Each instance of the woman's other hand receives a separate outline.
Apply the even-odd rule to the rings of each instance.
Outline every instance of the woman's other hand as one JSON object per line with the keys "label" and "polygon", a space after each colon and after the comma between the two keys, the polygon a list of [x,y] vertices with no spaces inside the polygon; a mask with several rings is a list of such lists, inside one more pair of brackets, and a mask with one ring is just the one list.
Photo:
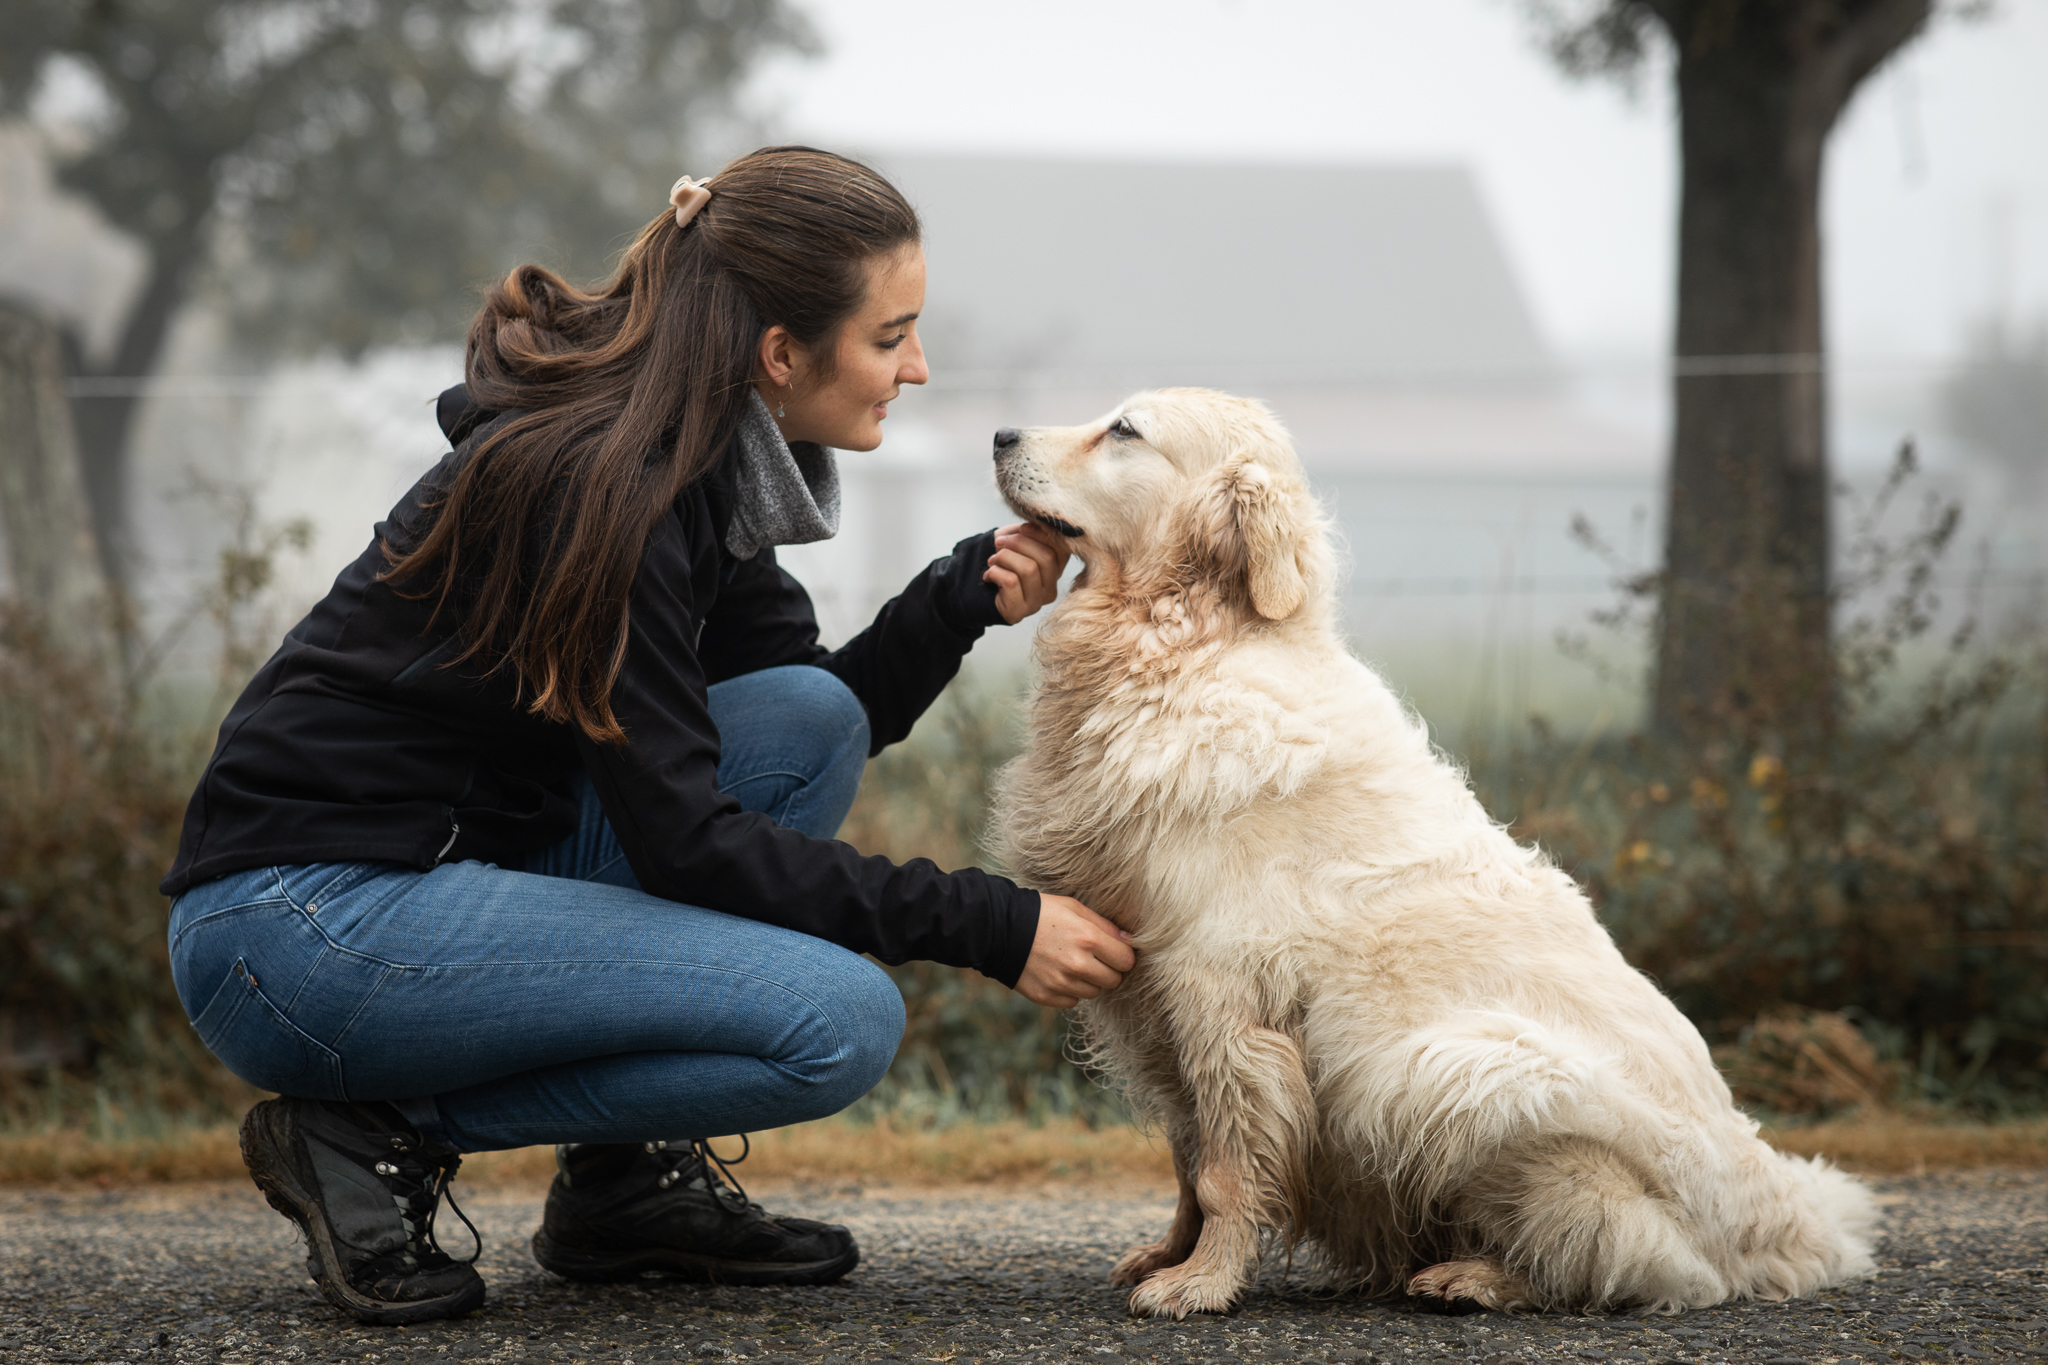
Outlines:
{"label": "woman's other hand", "polygon": [[990,558],[982,580],[997,586],[997,607],[1006,622],[1014,625],[1054,600],[1068,559],[1068,551],[1054,543],[1051,533],[1026,522],[998,528],[995,538],[997,550]]}
{"label": "woman's other hand", "polygon": [[1031,953],[1015,989],[1034,1003],[1063,1010],[1117,986],[1136,963],[1136,955],[1130,944],[1131,935],[1073,898],[1041,892],[1038,924]]}

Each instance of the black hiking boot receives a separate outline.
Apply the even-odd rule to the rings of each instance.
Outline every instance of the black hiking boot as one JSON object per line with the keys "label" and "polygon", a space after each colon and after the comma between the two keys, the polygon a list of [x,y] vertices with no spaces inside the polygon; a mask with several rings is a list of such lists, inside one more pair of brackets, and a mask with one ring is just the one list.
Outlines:
{"label": "black hiking boot", "polygon": [[750,1201],[705,1141],[634,1145],[582,1144],[557,1148],[558,1171],[546,1202],[543,1223],[533,1240],[534,1256],[543,1267],[569,1279],[611,1281],[656,1272],[693,1281],[743,1285],[815,1285],[837,1280],[859,1263],[858,1247],[846,1227],[769,1214]]}
{"label": "black hiking boot", "polygon": [[463,1315],[482,1305],[486,1287],[470,1261],[459,1263],[440,1249],[434,1238],[434,1217],[461,1158],[454,1151],[429,1144],[389,1104],[333,1102],[284,1097],[259,1103],[247,1114],[240,1129],[243,1160],[271,1206],[299,1225],[309,1246],[307,1269],[328,1302],[366,1323],[392,1325]]}

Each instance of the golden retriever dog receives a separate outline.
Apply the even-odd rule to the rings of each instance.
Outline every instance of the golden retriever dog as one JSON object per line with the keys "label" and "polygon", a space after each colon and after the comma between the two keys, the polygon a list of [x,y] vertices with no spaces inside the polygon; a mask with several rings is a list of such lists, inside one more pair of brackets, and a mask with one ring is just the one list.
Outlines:
{"label": "golden retriever dog", "polygon": [[1347,651],[1335,623],[1336,558],[1287,434],[1262,405],[1206,390],[1144,392],[1092,424],[997,433],[997,483],[1014,510],[1064,537],[1086,568],[1040,630],[1029,749],[1005,771],[995,828],[1011,867],[1026,883],[1073,896],[1135,933],[1140,962],[1123,984],[1080,1010],[1088,1052],[1170,1139],[1180,1204],[1162,1239],[1133,1249],[1111,1272],[1139,1316],[1224,1311],[1243,1293],[1267,1236],[1310,1249],[1340,1287],[1475,1301],[1491,1309],[1675,1312],[1738,1298],[1784,1299],[1870,1272],[1875,1205],[1862,1185],[1824,1164],[1777,1155],[1734,1104],[1697,1030],[1624,959],[1574,881],[1496,824],[1389,686]]}

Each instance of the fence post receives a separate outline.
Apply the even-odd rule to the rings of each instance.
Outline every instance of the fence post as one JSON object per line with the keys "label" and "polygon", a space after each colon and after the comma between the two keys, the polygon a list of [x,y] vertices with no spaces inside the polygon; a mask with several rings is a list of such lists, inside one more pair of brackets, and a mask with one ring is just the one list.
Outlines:
{"label": "fence post", "polygon": [[99,564],[84,493],[72,416],[63,389],[63,368],[57,331],[46,319],[18,303],[0,300],[0,534],[4,534],[13,596],[57,646],[111,663],[107,589]]}

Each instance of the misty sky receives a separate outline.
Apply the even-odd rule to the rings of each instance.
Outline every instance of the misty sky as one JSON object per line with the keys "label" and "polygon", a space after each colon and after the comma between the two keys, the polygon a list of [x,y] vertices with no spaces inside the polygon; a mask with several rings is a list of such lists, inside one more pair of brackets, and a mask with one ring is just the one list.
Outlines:
{"label": "misty sky", "polygon": [[[1675,169],[1670,107],[1661,72],[1651,72],[1634,101],[1610,83],[1571,84],[1547,65],[1515,0],[1041,0],[1023,6],[932,0],[801,0],[829,47],[820,61],[781,60],[759,73],[750,99],[789,133],[830,146],[1206,158],[1461,160],[1474,166],[1546,335],[1578,357],[1650,355],[1668,329]],[[2004,0],[1988,21],[1946,20],[1866,85],[1832,142],[1826,203],[1831,341],[1846,361],[1925,360],[1953,355],[1967,322],[1997,305],[2023,324],[2048,310],[2048,0]],[[1190,213],[1256,211],[1219,184],[1213,203],[1189,204]],[[1059,184],[1019,184],[1017,195],[1059,196]]]}

